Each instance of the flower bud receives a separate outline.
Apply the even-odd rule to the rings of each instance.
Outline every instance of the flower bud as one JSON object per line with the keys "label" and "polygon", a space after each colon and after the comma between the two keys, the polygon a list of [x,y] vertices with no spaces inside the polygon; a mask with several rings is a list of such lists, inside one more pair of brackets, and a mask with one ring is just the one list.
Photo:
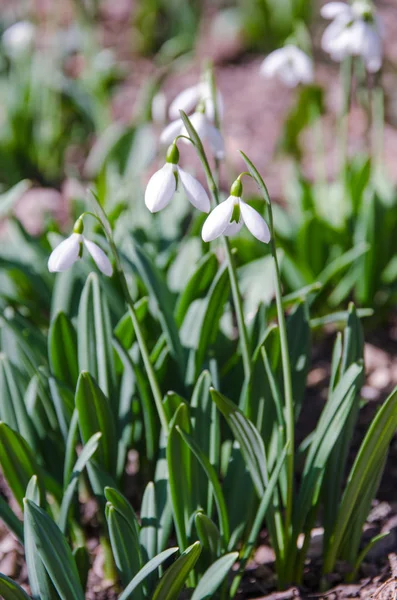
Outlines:
{"label": "flower bud", "polygon": [[232,185],[230,189],[230,193],[232,196],[239,197],[239,198],[242,196],[243,188],[242,184],[240,180],[241,179],[236,179]]}
{"label": "flower bud", "polygon": [[81,215],[76,221],[73,228],[73,232],[77,234],[82,234],[84,230],[84,227],[83,218]]}
{"label": "flower bud", "polygon": [[167,151],[166,158],[166,162],[169,163],[174,164],[178,164],[180,156],[179,151],[176,144],[174,143],[169,146],[169,147]]}

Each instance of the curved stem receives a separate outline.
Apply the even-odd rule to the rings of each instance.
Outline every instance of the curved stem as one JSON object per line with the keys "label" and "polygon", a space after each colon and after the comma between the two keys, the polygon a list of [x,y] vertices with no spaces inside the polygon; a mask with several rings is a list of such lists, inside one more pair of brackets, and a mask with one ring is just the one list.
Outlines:
{"label": "curved stem", "polygon": [[289,537],[291,527],[294,483],[294,447],[295,435],[294,436],[295,420],[292,381],[286,321],[283,308],[280,270],[277,255],[272,207],[269,196],[268,198],[269,225],[271,234],[271,252],[273,257],[275,269],[275,284],[276,302],[279,325],[282,364],[286,417],[286,427],[288,447],[286,460],[287,464],[287,493],[285,519],[285,533]]}
{"label": "curved stem", "polygon": [[[224,235],[222,238],[228,264],[228,269],[234,305],[236,313],[240,341],[243,360],[244,373],[246,378],[249,379],[252,371],[252,364],[247,330],[245,324],[242,300],[238,283],[237,273],[229,241]],[[214,205],[219,205],[219,196],[218,187],[208,162],[204,149],[195,145],[203,166]]]}
{"label": "curved stem", "polygon": [[169,432],[169,424],[164,410],[161,392],[153,366],[151,362],[149,352],[135,310],[134,303],[129,291],[127,281],[125,275],[116,246],[114,242],[110,223],[104,210],[93,194],[96,202],[96,206],[102,217],[100,218],[92,213],[85,213],[96,217],[101,224],[103,228],[111,250],[115,259],[116,269],[121,287],[126,301],[135,332],[138,344],[144,365],[156,406],[162,427],[167,436]]}

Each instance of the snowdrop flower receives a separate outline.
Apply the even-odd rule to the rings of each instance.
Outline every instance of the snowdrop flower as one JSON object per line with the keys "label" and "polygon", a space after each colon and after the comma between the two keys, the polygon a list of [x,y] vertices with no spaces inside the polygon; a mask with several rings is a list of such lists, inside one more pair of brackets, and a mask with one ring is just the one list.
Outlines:
{"label": "snowdrop flower", "polygon": [[[219,130],[211,123],[206,115],[202,112],[196,111],[190,118],[191,123],[202,141],[208,141],[210,147],[214,155],[217,159],[224,159],[224,143],[223,138]],[[181,118],[172,122],[163,130],[163,131],[160,137],[160,144],[169,145],[179,135],[188,136],[188,133]]]}
{"label": "snowdrop flower", "polygon": [[242,191],[242,186],[241,182],[238,178],[232,185],[228,199],[220,203],[210,214],[207,218],[203,226],[202,233],[202,237],[205,242],[209,242],[222,235],[230,236],[238,232],[242,227],[244,223],[255,238],[265,243],[270,242],[270,232],[266,223],[260,214],[245,202],[241,199]]}
{"label": "snowdrop flower", "polygon": [[145,203],[148,209],[153,213],[157,212],[164,208],[169,204],[177,189],[178,182],[180,181],[189,201],[193,206],[201,211],[209,213],[210,208],[210,201],[206,192],[202,185],[192,176],[178,166],[179,158],[179,150],[174,142],[168,150],[165,165],[150,178],[145,193]]}
{"label": "snowdrop flower", "polygon": [[95,243],[90,241],[83,236],[83,221],[81,217],[76,221],[72,234],[58,245],[51,254],[48,263],[48,268],[50,272],[61,272],[65,271],[73,265],[78,259],[82,257],[83,249],[84,244],[100,271],[110,277],[114,271],[108,258],[101,248]]}
{"label": "snowdrop flower", "polygon": [[[204,103],[206,116],[210,121],[214,122],[215,118],[215,108],[212,96],[211,84],[207,81],[203,81],[198,84],[187,88],[177,95],[169,107],[169,115],[170,119],[175,120],[179,118],[181,109],[182,110],[189,115],[202,101]],[[222,119],[223,115],[223,99],[221,94],[218,89],[216,92],[216,108],[219,119]]]}
{"label": "snowdrop flower", "polygon": [[31,23],[27,21],[20,21],[12,25],[5,30],[2,36],[2,40],[4,48],[8,56],[13,57],[19,56],[27,52],[31,47],[33,45],[35,33],[35,26]]}
{"label": "snowdrop flower", "polygon": [[290,87],[295,87],[300,83],[307,84],[313,81],[313,64],[311,58],[296,46],[292,45],[287,45],[274,51],[267,56],[260,67],[261,74],[266,77],[277,77],[286,85]]}
{"label": "snowdrop flower", "polygon": [[382,26],[371,4],[365,0],[356,0],[351,6],[342,2],[330,2],[324,6],[321,11],[322,16],[327,19],[333,19],[332,23],[325,29],[321,43],[323,50],[330,54],[332,59],[339,62],[348,56],[357,56],[362,58],[369,72],[376,72],[381,68],[383,51],[382,46]]}

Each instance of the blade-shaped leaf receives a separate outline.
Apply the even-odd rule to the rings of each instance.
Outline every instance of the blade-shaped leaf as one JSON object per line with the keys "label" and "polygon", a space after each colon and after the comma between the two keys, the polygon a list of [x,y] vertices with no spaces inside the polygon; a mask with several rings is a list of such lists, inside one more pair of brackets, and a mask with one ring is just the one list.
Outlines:
{"label": "blade-shaped leaf", "polygon": [[133,591],[148,577],[161,566],[161,564],[178,551],[178,547],[174,547],[166,550],[162,552],[149,561],[138,573],[131,581],[128,585],[124,592],[120,595],[118,600],[126,600],[130,598]]}
{"label": "blade-shaped leaf", "polygon": [[238,552],[233,552],[223,556],[214,562],[204,573],[192,596],[191,600],[210,600],[217,590],[238,558]]}
{"label": "blade-shaped leaf", "polygon": [[163,576],[155,590],[152,600],[177,600],[177,599],[190,572],[196,563],[201,553],[201,546],[200,542],[196,542],[187,548],[171,567],[169,567]]}

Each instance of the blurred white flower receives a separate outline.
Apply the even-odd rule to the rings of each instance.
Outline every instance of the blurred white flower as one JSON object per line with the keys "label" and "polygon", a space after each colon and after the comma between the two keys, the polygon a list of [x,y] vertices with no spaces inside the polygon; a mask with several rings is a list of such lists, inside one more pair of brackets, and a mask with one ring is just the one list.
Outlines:
{"label": "blurred white flower", "polygon": [[324,32],[321,43],[323,50],[330,54],[332,59],[339,62],[348,56],[362,57],[368,72],[376,72],[381,68],[383,52],[382,43],[383,31],[379,18],[375,13],[373,6],[367,1],[357,0],[350,5],[340,2],[331,2],[323,6],[321,14],[325,19],[334,19]]}
{"label": "blurred white flower", "polygon": [[[207,140],[215,157],[219,159],[223,159],[225,154],[224,149],[224,143],[223,138],[219,130],[211,123],[206,115],[201,112],[196,112],[189,118],[198,135],[203,142]],[[166,145],[172,143],[175,138],[179,135],[189,136],[182,119],[178,119],[178,120],[171,122],[163,131],[160,137],[160,143]]]}
{"label": "blurred white flower", "polygon": [[307,84],[313,81],[313,63],[310,57],[297,47],[293,45],[287,45],[274,51],[267,56],[262,63],[260,70],[261,74],[266,77],[277,77],[286,85],[290,87],[295,87],[300,83]]}
{"label": "blurred white flower", "polygon": [[240,180],[236,180],[232,186],[231,191],[231,195],[217,206],[213,210],[207,218],[202,229],[202,237],[205,242],[209,242],[222,235],[230,236],[236,234],[242,227],[244,223],[252,235],[260,241],[267,243],[270,241],[270,231],[265,221],[259,213],[245,202],[241,199],[242,187]]}
{"label": "blurred white flower", "polygon": [[[198,104],[203,103],[206,115],[213,123],[215,118],[215,109],[212,94],[211,87],[209,83],[205,81],[187,88],[180,93],[176,97],[170,105],[169,110],[169,115],[170,119],[175,120],[180,117],[180,110],[182,110],[188,114],[195,110]],[[223,99],[219,89],[216,92],[216,108],[219,119],[223,119]]]}
{"label": "blurred white flower", "polygon": [[50,272],[63,272],[72,266],[82,255],[84,245],[92,257],[99,270],[107,276],[111,276],[113,272],[112,266],[108,258],[101,248],[96,244],[88,240],[80,233],[74,231],[71,235],[59,244],[53,251],[50,256],[48,263],[48,268]]}
{"label": "blurred white flower", "polygon": [[5,30],[2,36],[2,42],[5,50],[9,57],[15,57],[24,54],[30,50],[34,41],[36,28],[33,24],[27,21],[20,21],[15,23]]}
{"label": "blurred white flower", "polygon": [[151,111],[152,119],[154,123],[160,125],[164,125],[167,120],[167,102],[166,97],[164,93],[160,91],[154,96],[152,100]]}
{"label": "blurred white flower", "polygon": [[190,203],[199,210],[208,213],[210,209],[210,201],[206,192],[202,185],[192,176],[174,163],[166,162],[166,164],[150,178],[145,193],[145,203],[148,209],[153,213],[159,211],[167,206],[176,192],[178,181],[180,181]]}

